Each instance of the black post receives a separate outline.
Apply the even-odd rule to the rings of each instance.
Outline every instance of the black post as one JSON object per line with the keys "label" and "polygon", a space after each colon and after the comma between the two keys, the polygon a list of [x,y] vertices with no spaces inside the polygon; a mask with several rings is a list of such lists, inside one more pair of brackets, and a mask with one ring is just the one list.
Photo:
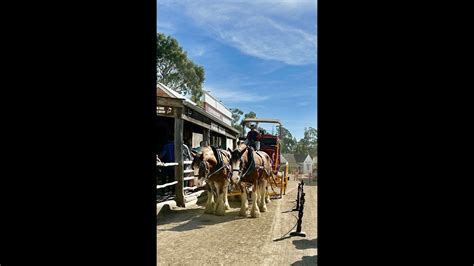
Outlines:
{"label": "black post", "polygon": [[298,218],[297,228],[295,232],[290,233],[291,236],[300,236],[305,237],[306,235],[306,233],[301,231],[302,218],[303,216],[305,198],[304,187],[304,183],[305,182],[301,181],[301,196],[299,209]]}
{"label": "black post", "polygon": [[297,192],[296,207],[291,211],[298,211],[299,209],[300,195],[301,187],[301,183],[299,183],[298,186]]}

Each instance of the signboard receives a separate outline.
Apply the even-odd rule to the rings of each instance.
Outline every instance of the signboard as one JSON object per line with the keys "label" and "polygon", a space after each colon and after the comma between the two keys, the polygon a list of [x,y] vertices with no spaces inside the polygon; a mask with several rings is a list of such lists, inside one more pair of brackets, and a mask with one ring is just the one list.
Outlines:
{"label": "signboard", "polygon": [[174,109],[173,107],[163,106],[158,106],[157,109],[157,114],[166,115],[173,115],[174,113]]}
{"label": "signboard", "polygon": [[222,127],[216,124],[211,122],[211,130],[212,130],[221,134],[224,134],[225,136],[225,129]]}

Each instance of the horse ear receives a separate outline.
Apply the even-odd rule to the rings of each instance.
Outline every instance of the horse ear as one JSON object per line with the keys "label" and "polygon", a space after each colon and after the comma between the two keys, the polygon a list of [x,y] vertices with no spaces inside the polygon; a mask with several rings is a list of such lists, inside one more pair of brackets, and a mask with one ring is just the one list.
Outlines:
{"label": "horse ear", "polygon": [[232,151],[228,146],[227,150],[232,153]]}

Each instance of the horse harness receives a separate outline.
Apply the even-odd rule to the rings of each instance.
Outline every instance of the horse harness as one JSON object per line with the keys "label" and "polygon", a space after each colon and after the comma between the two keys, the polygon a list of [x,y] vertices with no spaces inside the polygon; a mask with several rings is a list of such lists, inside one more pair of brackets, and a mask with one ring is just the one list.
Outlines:
{"label": "horse harness", "polygon": [[[227,165],[223,163],[221,152],[216,147],[212,146],[211,147],[213,153],[216,158],[217,164],[216,162],[216,167],[218,167],[216,170],[209,174],[207,176],[205,179],[206,181],[212,176],[223,171],[226,167],[228,170],[227,179],[229,179],[232,183],[231,174],[232,176],[232,171],[230,171],[230,166],[228,163]],[[202,160],[200,164],[203,164],[203,166],[207,171],[207,166],[204,162]],[[228,160],[230,160],[230,159],[226,153],[225,155]]]}
{"label": "horse harness", "polygon": [[[258,156],[262,158],[262,165],[260,166],[256,166],[256,164],[255,160],[253,156],[253,151],[252,147],[248,147],[245,149],[249,149],[248,156],[250,163],[249,161],[249,166],[246,168],[244,173],[241,177],[242,181],[246,183],[245,178],[246,177],[252,172],[256,169],[257,170],[257,174],[259,178],[262,176],[264,170],[267,174],[268,175],[270,175],[265,168],[263,162],[263,156],[257,151],[254,152],[258,155]],[[240,173],[240,170],[232,170],[235,171],[239,171]]]}

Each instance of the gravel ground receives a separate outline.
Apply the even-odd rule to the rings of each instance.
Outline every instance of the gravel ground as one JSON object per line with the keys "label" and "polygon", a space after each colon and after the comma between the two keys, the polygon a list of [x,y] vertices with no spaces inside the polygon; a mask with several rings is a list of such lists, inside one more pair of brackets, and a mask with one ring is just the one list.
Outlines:
{"label": "gravel ground", "polygon": [[231,209],[227,211],[225,216],[220,216],[204,214],[204,202],[191,205],[185,208],[176,207],[171,210],[162,210],[158,217],[157,227],[158,265],[317,265],[317,197],[317,186],[315,181],[305,185],[305,201],[302,231],[306,233],[306,237],[289,236],[289,232],[296,230],[298,211],[292,211],[295,203],[298,182],[290,179],[286,195],[281,199],[272,200],[267,206],[268,211],[261,214],[261,218],[239,217],[240,201],[230,201]]}

